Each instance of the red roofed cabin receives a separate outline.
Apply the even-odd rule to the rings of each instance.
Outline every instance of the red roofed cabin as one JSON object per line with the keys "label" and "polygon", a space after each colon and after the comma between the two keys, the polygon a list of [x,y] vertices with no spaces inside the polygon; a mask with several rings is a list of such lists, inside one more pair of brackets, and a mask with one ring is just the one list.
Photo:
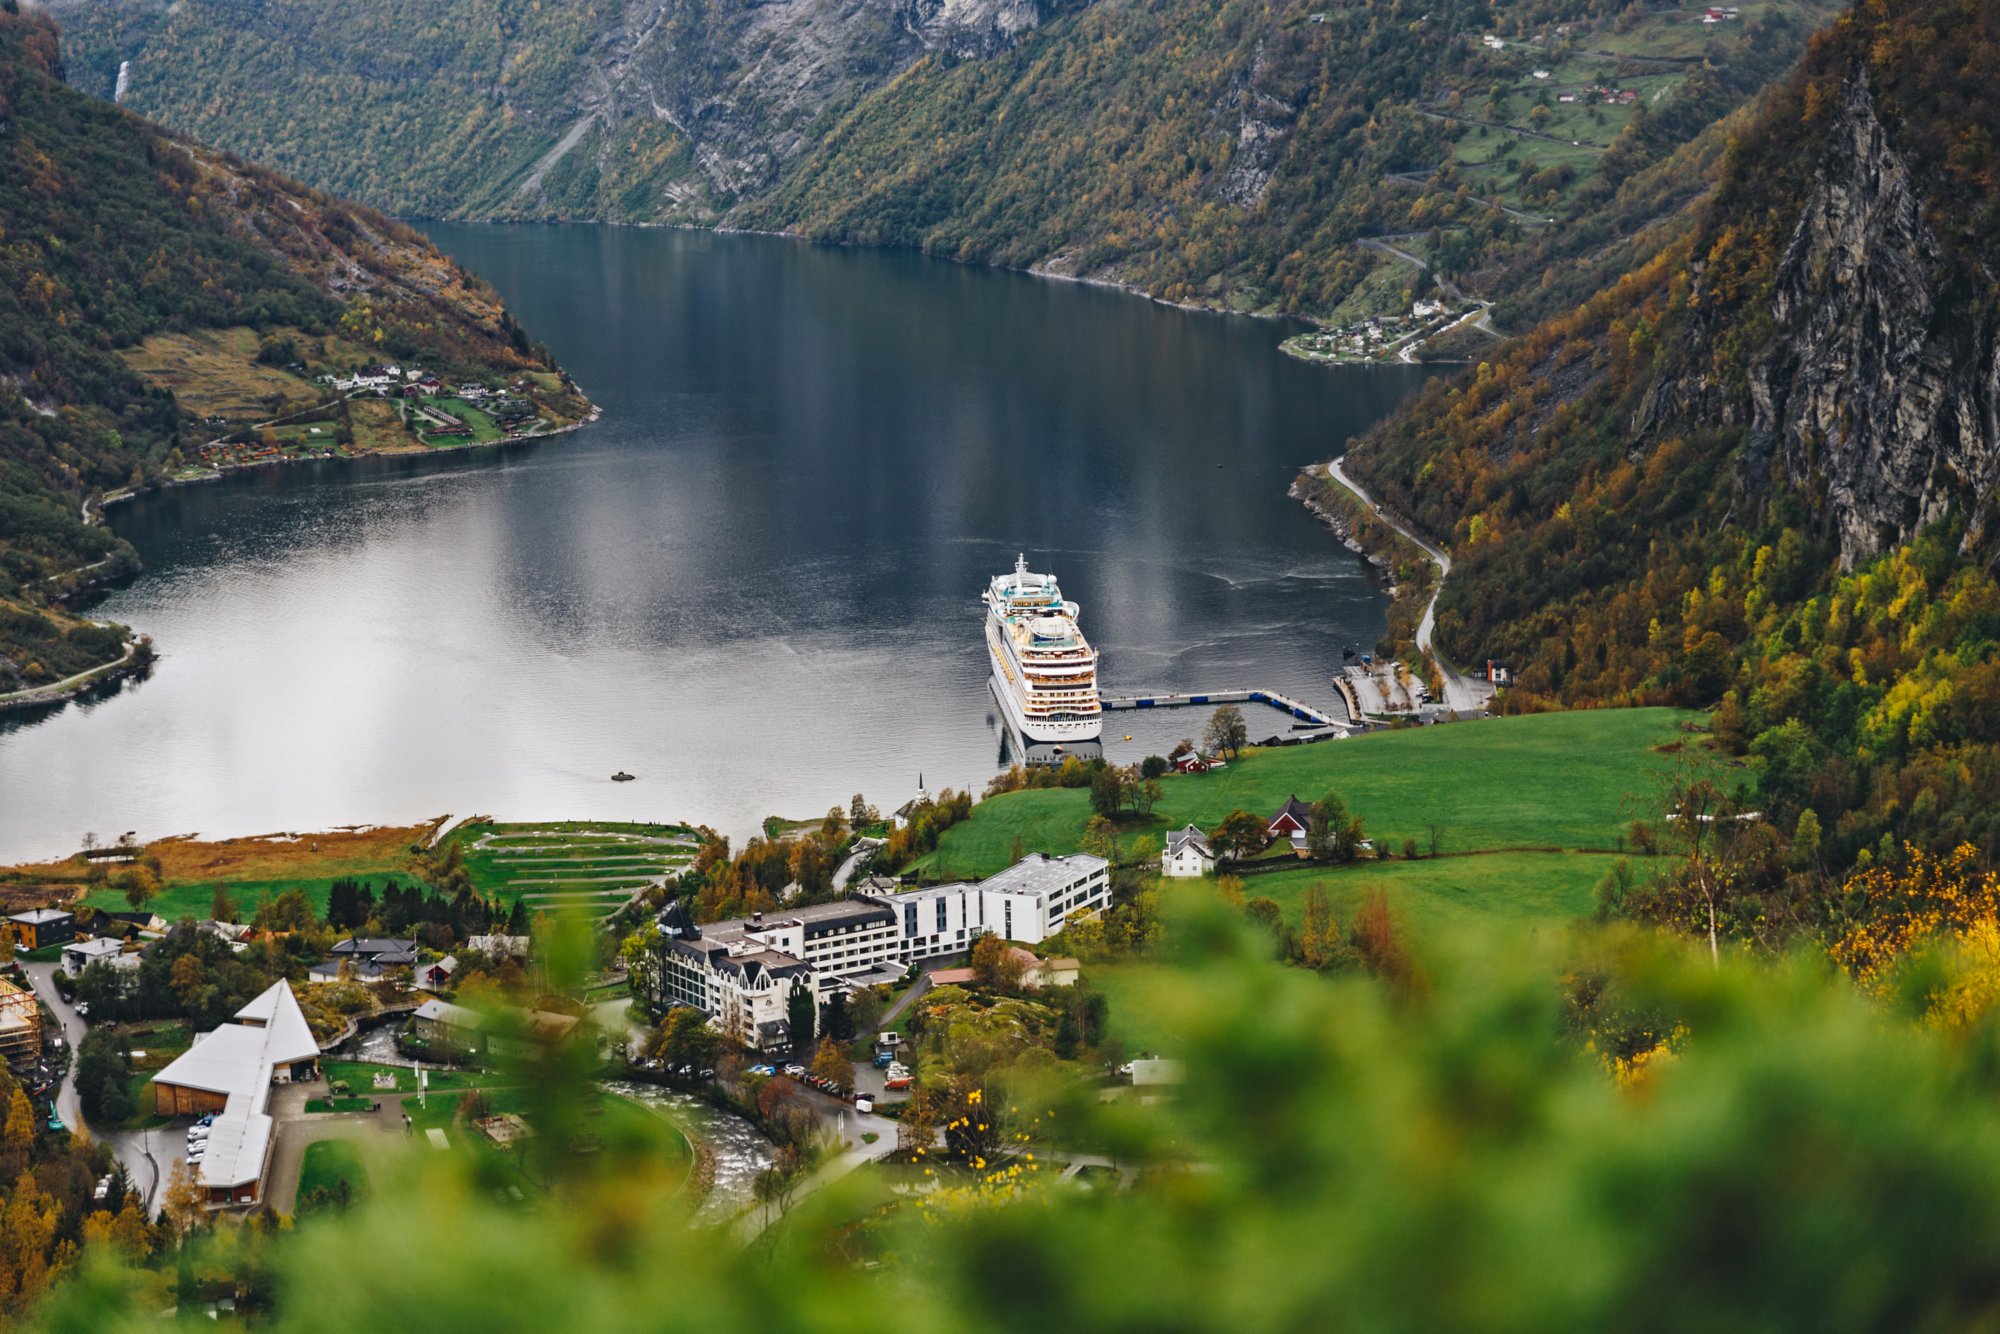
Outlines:
{"label": "red roofed cabin", "polygon": [[1303,838],[1309,828],[1311,820],[1311,808],[1293,795],[1279,809],[1267,823],[1267,833],[1274,840],[1281,837],[1297,839]]}
{"label": "red roofed cabin", "polygon": [[1311,808],[1293,795],[1273,816],[1267,824],[1267,834],[1272,842],[1282,838],[1288,840],[1297,856],[1304,857],[1309,856],[1306,842],[1312,819]]}

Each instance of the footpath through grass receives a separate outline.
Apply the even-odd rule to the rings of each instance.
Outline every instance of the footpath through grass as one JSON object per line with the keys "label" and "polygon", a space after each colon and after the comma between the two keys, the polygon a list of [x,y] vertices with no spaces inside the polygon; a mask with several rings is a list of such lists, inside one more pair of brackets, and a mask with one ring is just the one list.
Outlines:
{"label": "footpath through grass", "polygon": [[[1675,761],[1662,747],[1693,740],[1681,727],[1699,715],[1666,709],[1609,709],[1533,715],[1374,733],[1336,742],[1252,752],[1218,772],[1163,778],[1163,796],[1149,821],[1126,824],[1123,833],[1163,833],[1191,822],[1210,830],[1237,807],[1268,817],[1292,794],[1309,802],[1335,790],[1365,820],[1367,836],[1399,852],[1406,837],[1428,850],[1431,824],[1439,825],[1443,852],[1519,849],[1614,850],[1632,819],[1655,812],[1663,779]],[[1091,809],[1083,789],[1050,789],[1002,795],[976,804],[972,818],[948,830],[925,869],[946,876],[987,876],[1009,865],[1016,841],[1024,852],[1077,850]]]}

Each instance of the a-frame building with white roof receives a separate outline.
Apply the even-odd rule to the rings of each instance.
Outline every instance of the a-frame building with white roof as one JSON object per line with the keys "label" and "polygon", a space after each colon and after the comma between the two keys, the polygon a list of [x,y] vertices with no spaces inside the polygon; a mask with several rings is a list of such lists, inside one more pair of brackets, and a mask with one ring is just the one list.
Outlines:
{"label": "a-frame building with white roof", "polygon": [[234,1021],[198,1038],[192,1047],[153,1078],[156,1112],[171,1116],[216,1113],[196,1178],[212,1206],[254,1205],[261,1199],[262,1183],[273,1148],[274,1124],[267,1111],[271,1085],[312,1077],[321,1052],[288,983],[281,980],[238,1010]]}

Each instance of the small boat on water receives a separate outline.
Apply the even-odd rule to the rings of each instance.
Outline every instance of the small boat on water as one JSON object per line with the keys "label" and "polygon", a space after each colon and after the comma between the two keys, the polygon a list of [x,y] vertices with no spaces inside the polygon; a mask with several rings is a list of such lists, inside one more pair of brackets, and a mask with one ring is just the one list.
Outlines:
{"label": "small boat on water", "polygon": [[628,782],[635,781],[635,776],[621,770],[610,777],[612,782]]}

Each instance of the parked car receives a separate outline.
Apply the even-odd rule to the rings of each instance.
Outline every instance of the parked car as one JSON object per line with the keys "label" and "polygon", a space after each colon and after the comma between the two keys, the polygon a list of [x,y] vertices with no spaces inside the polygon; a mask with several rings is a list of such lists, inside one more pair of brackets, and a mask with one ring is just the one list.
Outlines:
{"label": "parked car", "polygon": [[105,1201],[108,1197],[112,1180],[112,1176],[106,1175],[97,1182],[93,1194],[93,1201]]}
{"label": "parked car", "polygon": [[751,1065],[746,1073],[753,1075],[768,1076],[775,1076],[777,1072],[773,1066],[766,1064]]}
{"label": "parked car", "polygon": [[784,1066],[784,1073],[789,1077],[796,1079],[803,1077],[806,1073],[805,1067],[799,1064],[794,1063]]}
{"label": "parked car", "polygon": [[896,1060],[893,1052],[885,1050],[877,1053],[873,1059],[874,1068],[885,1069]]}

